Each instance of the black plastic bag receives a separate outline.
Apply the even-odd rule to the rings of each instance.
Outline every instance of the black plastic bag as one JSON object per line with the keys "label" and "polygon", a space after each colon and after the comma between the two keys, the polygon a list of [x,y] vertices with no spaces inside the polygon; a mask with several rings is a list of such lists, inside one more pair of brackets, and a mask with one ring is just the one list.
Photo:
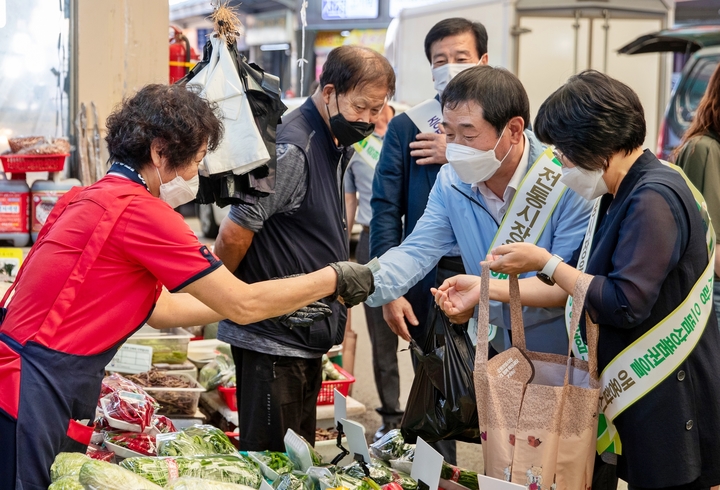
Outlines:
{"label": "black plastic bag", "polygon": [[401,425],[401,431],[406,442],[414,443],[419,436],[427,442],[435,442],[441,440],[455,440],[474,443],[481,443],[473,376],[475,351],[468,335],[466,325],[452,325],[447,318],[436,306],[434,312],[435,320],[430,324],[435,326],[435,335],[429,335],[427,339],[425,349],[421,349],[413,340],[410,345],[416,357],[417,365],[415,376]]}

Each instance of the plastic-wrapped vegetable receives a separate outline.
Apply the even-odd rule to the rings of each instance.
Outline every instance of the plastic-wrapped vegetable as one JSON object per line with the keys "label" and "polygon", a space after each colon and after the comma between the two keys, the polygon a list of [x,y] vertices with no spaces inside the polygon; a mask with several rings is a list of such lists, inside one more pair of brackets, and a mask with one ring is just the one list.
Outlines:
{"label": "plastic-wrapped vegetable", "polygon": [[152,424],[160,433],[165,433],[176,432],[177,430],[174,425],[170,419],[163,415],[157,415],[153,415]]}
{"label": "plastic-wrapped vegetable", "polygon": [[[159,406],[153,398],[145,392],[143,388],[126,378],[116,373],[113,374],[104,378],[102,382],[100,398],[112,393],[122,391],[139,394],[152,401],[155,409],[159,409]],[[98,406],[100,406],[100,402],[98,400]]]}
{"label": "plastic-wrapped vegetable", "polygon": [[254,452],[250,454],[261,462],[266,465],[266,466],[280,475],[292,472],[294,469],[294,465],[288,456],[285,453],[265,451],[263,452]]}
{"label": "plastic-wrapped vegetable", "polygon": [[479,486],[477,473],[473,471],[462,469],[444,462],[443,463],[441,474],[441,478],[452,481],[472,490],[478,490]]}
{"label": "plastic-wrapped vegetable", "polygon": [[404,454],[405,441],[399,429],[394,429],[389,431],[381,438],[370,446],[369,449],[371,456],[384,461],[388,461],[399,458]]}
{"label": "plastic-wrapped vegetable", "polygon": [[[380,485],[384,485],[393,481],[393,477],[392,470],[388,467],[376,460],[367,466],[370,474],[370,478]],[[342,472],[355,478],[361,479],[366,477],[364,470],[358,462],[355,462],[343,469]]]}
{"label": "plastic-wrapped vegetable", "polygon": [[399,484],[403,490],[417,490],[418,486],[417,481],[413,479],[410,475],[401,471],[393,470],[392,474],[393,482]]}
{"label": "plastic-wrapped vegetable", "polygon": [[201,369],[198,376],[198,382],[208,390],[213,390],[228,380],[235,375],[235,366],[232,358],[224,354],[219,354]]}
{"label": "plastic-wrapped vegetable", "polygon": [[282,475],[273,483],[273,488],[276,490],[303,490],[305,487],[305,483],[308,479],[307,475],[298,472],[294,473],[290,473]]}
{"label": "plastic-wrapped vegetable", "polygon": [[326,354],[324,354],[322,358],[322,381],[331,380],[342,380],[346,378],[339,372]]}
{"label": "plastic-wrapped vegetable", "polygon": [[157,435],[157,454],[160,456],[208,456],[218,454],[236,454],[237,450],[228,437],[219,429],[210,425],[195,425],[178,432]]}
{"label": "plastic-wrapped vegetable", "polygon": [[188,477],[183,477],[176,479],[165,487],[165,490],[253,490],[249,487],[231,483],[219,482],[196,478]]}
{"label": "plastic-wrapped vegetable", "polygon": [[116,433],[107,432],[105,435],[105,441],[110,443],[144,455],[153,456],[156,454],[155,436],[144,433],[122,432],[114,432]]}
{"label": "plastic-wrapped vegetable", "polygon": [[91,459],[84,454],[80,453],[63,452],[57,455],[50,469],[51,481],[55,482],[57,480],[63,477],[73,476],[76,477],[79,473],[82,466]]}
{"label": "plastic-wrapped vegetable", "polygon": [[111,451],[107,451],[96,445],[90,444],[87,449],[86,454],[89,457],[93,459],[104,461],[112,463],[115,462],[115,454]]}
{"label": "plastic-wrapped vegetable", "polygon": [[240,456],[218,455],[217,456],[190,458],[186,457],[168,458],[137,457],[126,459],[119,465],[159,485],[166,485],[171,478],[171,473],[181,477],[194,477],[244,485],[254,488],[259,488],[262,478],[260,471],[254,463]]}
{"label": "plastic-wrapped vegetable", "polygon": [[48,490],[84,490],[85,488],[79,481],[77,476],[67,476],[59,479],[53,482],[48,488]]}
{"label": "plastic-wrapped vegetable", "polygon": [[138,490],[161,490],[161,487],[132,472],[107,462],[93,460],[84,464],[81,469],[79,475],[79,482],[84,485],[86,490],[125,490],[129,489]]}
{"label": "plastic-wrapped vegetable", "polygon": [[117,391],[105,396],[107,402],[104,406],[104,412],[106,416],[118,420],[140,426],[140,431],[151,425],[155,409],[154,400],[146,395],[124,391]]}

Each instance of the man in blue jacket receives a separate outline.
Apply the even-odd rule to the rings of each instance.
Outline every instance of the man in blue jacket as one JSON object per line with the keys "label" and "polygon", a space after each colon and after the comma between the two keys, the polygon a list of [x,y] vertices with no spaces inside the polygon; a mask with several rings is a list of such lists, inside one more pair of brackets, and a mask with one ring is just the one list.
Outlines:
{"label": "man in blue jacket", "polygon": [[[370,307],[385,304],[405,294],[409,288],[421,281],[443,256],[458,247],[467,273],[480,275],[480,263],[495,245],[517,241],[532,241],[567,261],[582,241],[591,209],[590,203],[559,183],[561,166],[528,128],[529,101],[521,82],[505,69],[479,65],[465,71],[450,82],[442,96],[444,127],[447,139],[447,157],[450,164],[443,167],[430,194],[426,210],[410,235],[401,245],[390,250],[380,258],[381,269],[375,275],[375,292],[366,302]],[[563,308],[542,308],[524,307],[523,315],[528,350],[566,354],[568,347]],[[490,342],[500,352],[509,346],[510,313],[507,305],[491,301],[490,320],[495,334]],[[476,331],[470,331],[471,338],[476,338]]]}

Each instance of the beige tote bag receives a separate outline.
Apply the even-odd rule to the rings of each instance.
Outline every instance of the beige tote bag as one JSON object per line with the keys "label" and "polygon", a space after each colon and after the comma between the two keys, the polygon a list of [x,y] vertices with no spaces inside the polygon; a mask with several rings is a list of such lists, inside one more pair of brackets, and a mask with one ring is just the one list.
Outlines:
{"label": "beige tote bag", "polygon": [[[510,276],[511,319],[513,347],[488,362],[489,290],[489,268],[482,266],[482,289],[479,307],[477,347],[474,376],[486,476],[525,485],[530,490],[577,490],[591,488],[597,434],[600,387],[597,372],[597,350],[598,328],[587,318],[589,358],[587,362],[570,356],[571,350],[568,346],[568,356],[528,351],[526,347],[517,277]],[[574,296],[570,339],[574,338],[591,277],[583,273],[577,281]]]}

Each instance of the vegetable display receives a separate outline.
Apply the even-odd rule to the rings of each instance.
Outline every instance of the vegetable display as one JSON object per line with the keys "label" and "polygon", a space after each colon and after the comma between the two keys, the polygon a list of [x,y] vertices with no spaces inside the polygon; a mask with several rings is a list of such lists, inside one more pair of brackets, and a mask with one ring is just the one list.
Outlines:
{"label": "vegetable display", "polygon": [[178,432],[157,435],[157,454],[160,456],[207,456],[219,454],[235,454],[237,450],[225,433],[216,427],[208,425],[195,425]]}
{"label": "vegetable display", "polygon": [[338,433],[337,429],[331,428],[326,429],[318,428],[317,427],[315,435],[315,441],[336,440]]}
{"label": "vegetable display", "polygon": [[441,478],[452,481],[472,490],[478,490],[479,486],[477,473],[473,471],[462,469],[444,462],[443,463],[441,474]]}
{"label": "vegetable display", "polygon": [[235,366],[232,358],[224,354],[219,354],[201,369],[198,376],[198,382],[208,390],[212,390],[234,378],[235,374]]}
{"label": "vegetable display", "polygon": [[101,387],[101,393],[98,402],[98,406],[100,406],[100,399],[109,394],[122,391],[140,394],[146,397],[154,406],[156,410],[159,407],[153,398],[146,393],[142,388],[135,383],[117,373],[113,373],[113,374],[104,378]]}
{"label": "vegetable display", "polygon": [[148,346],[153,348],[152,363],[157,364],[167,363],[168,364],[182,364],[187,361],[187,343],[182,341],[178,342],[171,339],[151,339],[131,338],[128,343],[140,345]]}
{"label": "vegetable display", "polygon": [[123,432],[115,433],[109,432],[105,434],[105,441],[109,442],[116,445],[145,455],[152,456],[156,454],[155,436],[144,433]]}
{"label": "vegetable display", "polygon": [[57,480],[63,477],[74,476],[76,477],[79,473],[82,466],[91,459],[84,454],[78,453],[63,452],[57,455],[50,469],[51,481],[55,482]]}
{"label": "vegetable display", "polygon": [[193,458],[184,457],[170,458],[137,457],[125,459],[120,466],[159,485],[166,485],[171,479],[171,475],[183,477],[193,477],[245,485],[257,489],[260,485],[262,478],[259,470],[255,464],[239,456],[220,455],[216,456]]}
{"label": "vegetable display", "polygon": [[153,368],[147,372],[128,376],[128,379],[141,386],[152,390],[153,395],[162,408],[163,413],[170,415],[180,414],[181,415],[193,415],[195,411],[197,399],[197,393],[190,391],[157,390],[157,388],[196,388],[196,383],[181,376],[164,373]]}
{"label": "vegetable display", "polygon": [[328,356],[325,353],[322,357],[322,381],[331,380],[342,380],[346,379],[336,368],[334,364],[330,361]]}
{"label": "vegetable display", "polygon": [[142,431],[151,425],[155,409],[152,403],[146,395],[124,391],[115,391],[104,397],[103,401],[104,415],[108,417],[125,422],[138,425]]}
{"label": "vegetable display", "polygon": [[86,454],[89,457],[93,459],[109,462],[115,462],[115,456],[113,452],[105,450],[100,447],[93,444],[90,444],[87,449]]}
{"label": "vegetable display", "polygon": [[404,439],[399,429],[394,429],[389,431],[381,438],[370,446],[369,449],[371,456],[384,461],[388,461],[402,457],[405,452],[405,444]]}
{"label": "vegetable display", "polygon": [[305,487],[305,483],[308,479],[307,475],[299,472],[295,472],[293,473],[288,473],[280,476],[273,484],[274,490],[303,490]]}
{"label": "vegetable display", "polygon": [[93,460],[84,464],[81,469],[79,475],[79,482],[85,486],[86,490],[161,490],[161,487],[132,472],[113,464],[102,461]]}
{"label": "vegetable display", "polygon": [[182,477],[172,481],[171,483],[164,487],[167,490],[251,490],[250,487],[241,485],[223,482],[212,481],[189,477]]}

